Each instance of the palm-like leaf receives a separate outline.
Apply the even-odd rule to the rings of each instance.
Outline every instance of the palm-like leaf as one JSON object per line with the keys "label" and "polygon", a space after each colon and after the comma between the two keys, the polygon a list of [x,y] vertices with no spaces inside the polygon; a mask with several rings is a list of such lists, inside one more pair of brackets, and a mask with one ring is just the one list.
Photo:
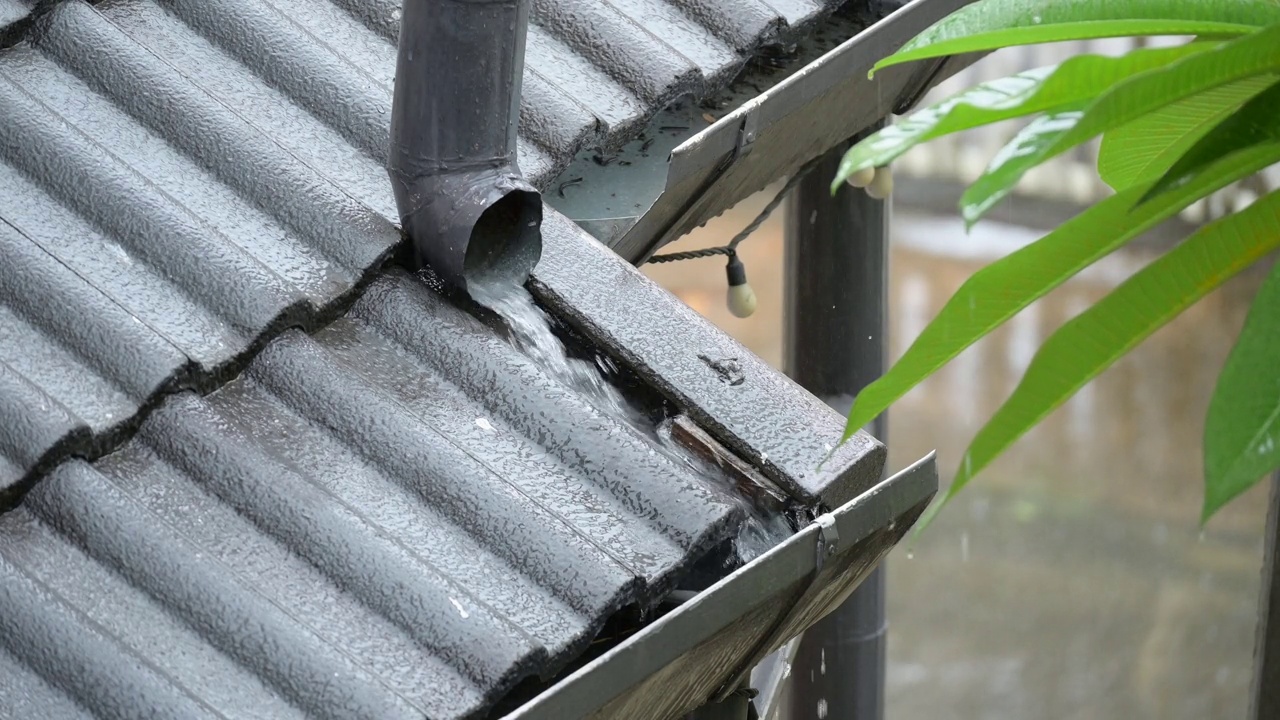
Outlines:
{"label": "palm-like leaf", "polygon": [[1280,145],[1266,145],[1244,151],[1204,169],[1195,180],[1136,208],[1135,203],[1146,191],[1148,186],[1137,186],[1106,199],[1067,222],[1043,238],[978,271],[965,282],[895,364],[884,375],[863,389],[858,395],[848,417],[844,436],[845,440],[931,374],[1014,315],[1086,267],[1181,210],[1195,200],[1280,160]]}
{"label": "palm-like leaf", "polygon": [[1280,23],[1224,44],[1208,52],[1194,54],[1162,68],[1137,75],[1112,87],[1081,113],[1074,116],[1062,113],[1053,124],[1040,124],[1021,133],[992,162],[986,171],[966,190],[961,200],[961,213],[970,226],[1011,191],[1013,186],[1028,170],[1100,133],[1117,128],[1176,102],[1211,89],[1280,69]]}
{"label": "palm-like leaf", "polygon": [[894,54],[878,63],[873,70],[910,61],[998,49],[1012,46],[1096,38],[1165,35],[1191,35],[1225,37],[1246,34],[1264,26],[1280,21],[1280,5],[1270,0],[981,0],[950,15],[924,31]]}
{"label": "palm-like leaf", "polygon": [[1259,144],[1280,141],[1280,84],[1274,84],[1245,103],[1238,111],[1227,116],[1210,132],[1188,149],[1148,191],[1141,202],[1145,202],[1158,195],[1189,180],[1202,168],[1220,158],[1244,148]]}
{"label": "palm-like leaf", "polygon": [[1086,384],[1162,326],[1230,278],[1280,246],[1280,191],[1266,196],[1244,210],[1202,228],[1177,247],[1134,275],[1089,309],[1067,323],[1047,339],[1032,360],[1018,387],[976,436],[965,453],[954,481],[942,502],[933,506],[922,521],[921,527],[982,468]]}
{"label": "palm-like leaf", "polygon": [[[1099,172],[1116,192],[1035,243],[989,265],[968,280],[885,375],[861,391],[847,419],[846,438],[966,348],[1085,267],[1194,202],[1280,160],[1280,0],[980,0],[931,27],[875,67],[1042,42],[1139,35],[1197,35],[1201,40],[1173,49],[1138,50],[1118,59],[1083,56],[981,86],[920,112],[857,145],[846,154],[832,187],[864,168],[885,165],[915,145],[946,134],[1016,117],[1039,115],[1004,147],[961,199],[962,214],[970,225],[1008,194],[1026,171],[1102,133]],[[1052,335],[1036,355],[1015,392],[980,431],[966,453],[947,498],[1067,398],[1185,308],[1280,245],[1280,193],[1273,193],[1243,210],[1203,228]],[[1215,391],[1206,428],[1206,517],[1280,462],[1280,265],[1261,292]],[[941,503],[924,516],[926,525]]]}
{"label": "palm-like leaf", "polygon": [[916,145],[944,135],[1036,113],[1082,107],[1097,96],[1099,90],[1138,73],[1164,66],[1176,60],[1216,47],[1217,43],[1197,42],[1175,47],[1139,49],[1119,57],[1085,55],[1072,58],[1057,66],[1041,68],[985,83],[915,113],[903,120],[878,132],[849,150],[843,158],[832,187],[833,192],[853,174],[865,168],[886,165]]}
{"label": "palm-like leaf", "polygon": [[1098,171],[1103,181],[1118,191],[1136,184],[1153,180],[1163,174],[1197,141],[1251,98],[1274,83],[1277,76],[1261,75],[1215,88],[1174,103],[1105,134],[1098,154]]}
{"label": "palm-like leaf", "polygon": [[1277,264],[1255,298],[1244,327],[1221,373],[1209,406],[1204,437],[1205,453],[1205,498],[1202,520],[1207,520],[1210,515],[1266,474],[1280,467],[1280,264]]}

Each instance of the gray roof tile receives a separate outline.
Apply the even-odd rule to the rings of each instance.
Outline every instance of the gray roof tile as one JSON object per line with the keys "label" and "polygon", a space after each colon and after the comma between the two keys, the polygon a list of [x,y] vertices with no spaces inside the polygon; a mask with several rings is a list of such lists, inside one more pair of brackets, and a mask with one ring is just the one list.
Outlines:
{"label": "gray roof tile", "polygon": [[[24,18],[14,0],[0,2],[0,491],[30,488],[19,506],[0,515],[0,718],[105,716],[480,717],[525,679],[548,679],[583,652],[619,610],[649,607],[733,536],[743,519],[742,502],[527,359],[489,325],[402,271],[381,267],[401,241],[384,164],[399,4],[391,0],[62,0]],[[709,0],[539,1],[529,39],[520,142],[520,165],[543,185],[585,147],[620,145],[675,95],[703,93],[728,81],[757,45],[818,14],[818,3],[781,16],[761,1],[742,6]]]}
{"label": "gray roof tile", "polygon": [[[0,491],[73,453],[95,455],[127,435],[140,409],[181,386],[209,389],[251,356],[254,347],[290,325],[313,329],[327,321],[401,240],[384,167],[398,23],[399,0],[112,0],[94,5],[68,0],[47,6],[33,22],[16,0],[2,0],[0,24],[11,29],[0,58],[0,254],[9,269],[0,274],[0,313],[11,350],[1,356],[8,395],[0,403]],[[718,0],[537,0],[529,35],[518,161],[536,183],[545,184],[585,146],[616,146],[631,138],[660,106],[682,94],[699,95],[727,82],[759,44],[819,15],[824,5],[814,0],[780,16],[763,2],[725,3]],[[19,418],[33,400],[58,409],[39,419]]]}
{"label": "gray roof tile", "polygon": [[313,336],[292,330],[268,345],[241,375],[205,398],[183,392],[166,399],[125,446],[95,463],[67,461],[34,487],[19,508],[0,517],[0,644],[26,683],[34,673],[93,710],[148,706],[175,717],[245,713],[246,708],[279,706],[282,718],[301,711],[323,716],[475,717],[525,677],[548,675],[582,652],[609,616],[627,604],[647,605],[671,590],[683,570],[731,535],[743,516],[739,501],[558,382],[470,315],[406,274],[393,272],[376,281],[349,313]]}

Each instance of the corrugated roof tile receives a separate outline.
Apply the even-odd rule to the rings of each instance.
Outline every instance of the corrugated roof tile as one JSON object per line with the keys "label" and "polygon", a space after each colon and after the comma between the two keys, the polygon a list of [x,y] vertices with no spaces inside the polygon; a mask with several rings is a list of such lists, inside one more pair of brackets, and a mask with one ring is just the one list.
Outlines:
{"label": "corrugated roof tile", "polygon": [[[515,349],[500,330],[402,271],[380,267],[401,240],[384,162],[399,18],[399,0],[62,0],[24,18],[13,0],[0,2],[0,107],[0,492],[25,479],[31,488],[19,506],[0,515],[0,717],[129,716],[145,711],[166,717],[481,717],[522,681],[550,678],[585,651],[609,618],[651,607],[709,555],[718,558],[745,518],[741,499]],[[668,101],[725,84],[756,48],[817,15],[820,0],[736,5],[715,0],[536,0],[521,107],[520,164],[535,183],[546,184],[582,149],[625,143]]]}
{"label": "corrugated roof tile", "polygon": [[[322,325],[400,241],[394,203],[384,169],[400,0],[110,0],[93,5],[71,0],[45,5],[35,20],[25,16],[31,3],[3,0],[0,13],[5,48],[0,50],[0,239],[0,250],[12,265],[0,282],[7,336],[32,348],[5,356],[9,415],[0,415],[0,490],[72,453],[94,455],[128,433],[138,411],[166,392],[188,386],[207,389],[250,356],[253,347],[287,327]],[[537,0],[529,33],[518,162],[535,183],[545,184],[586,146],[614,147],[630,139],[661,106],[681,94],[700,94],[728,81],[760,43],[774,40],[781,27],[813,19],[826,0],[792,0],[785,6],[700,0]],[[37,423],[15,417],[36,397],[62,410]]]}
{"label": "corrugated roof tile", "polygon": [[475,318],[407,274],[395,272],[377,280],[348,314],[312,337],[293,330],[268,345],[243,374],[205,398],[183,392],[165,400],[124,447],[94,464],[69,460],[36,485],[19,508],[0,517],[0,644],[28,686],[35,674],[89,708],[107,711],[148,706],[173,716],[240,715],[253,706],[332,717],[476,717],[526,677],[547,676],[581,653],[610,615],[629,604],[648,605],[673,588],[683,571],[732,535],[745,516],[739,501],[660,449],[657,443],[562,385]]}

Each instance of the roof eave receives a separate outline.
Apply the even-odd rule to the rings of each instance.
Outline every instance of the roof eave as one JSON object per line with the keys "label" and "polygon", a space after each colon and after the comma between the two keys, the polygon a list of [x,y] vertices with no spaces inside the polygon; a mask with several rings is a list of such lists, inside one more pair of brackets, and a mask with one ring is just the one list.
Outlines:
{"label": "roof eave", "polygon": [[563,720],[567,718],[679,717],[734,687],[747,671],[769,654],[840,605],[910,528],[938,489],[938,477],[933,453],[812,523],[786,541],[752,561],[505,717],[509,720]]}

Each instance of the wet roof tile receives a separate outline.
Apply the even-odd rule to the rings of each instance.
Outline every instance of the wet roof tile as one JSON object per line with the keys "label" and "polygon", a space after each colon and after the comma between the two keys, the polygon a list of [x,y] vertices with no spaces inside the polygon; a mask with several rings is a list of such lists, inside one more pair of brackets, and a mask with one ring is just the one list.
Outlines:
{"label": "wet roof tile", "polygon": [[[78,0],[48,4],[32,17],[18,0],[0,2],[0,120],[0,311],[7,348],[0,356],[0,490],[48,469],[70,454],[97,455],[129,435],[143,408],[174,388],[211,389],[250,358],[254,347],[292,325],[311,330],[328,322],[401,240],[384,167],[399,12],[397,0],[106,0],[92,5]],[[543,186],[584,147],[617,145],[631,138],[662,105],[681,95],[699,96],[728,82],[758,46],[822,15],[820,1],[726,3],[715,0],[536,0],[529,37],[519,154],[521,167]],[[26,417],[32,402],[51,409],[38,418]]]}
{"label": "wet roof tile", "polygon": [[[0,515],[0,717],[127,715],[142,707],[160,716],[480,717],[524,678],[547,678],[583,652],[616,610],[653,604],[743,522],[739,501],[529,361],[491,327],[386,262],[401,240],[384,166],[398,13],[391,0],[63,0],[30,17],[14,0],[0,0],[0,488],[31,487],[20,505]],[[520,165],[544,185],[584,147],[627,141],[665,102],[727,83],[757,45],[822,13],[821,2],[729,3],[712,0],[537,1],[529,42],[520,142]]]}
{"label": "wet roof tile", "polygon": [[406,273],[392,272],[377,280],[347,314],[312,336],[291,330],[266,346],[243,374],[204,398],[186,391],[167,398],[123,448],[92,463],[69,460],[36,485],[20,506],[0,519],[0,676],[23,685],[25,702],[80,705],[98,711],[144,703],[175,717],[244,715],[251,708],[275,708],[270,715],[475,717],[526,677],[547,676],[583,651],[612,613],[629,604],[648,605],[673,588],[683,570],[731,535],[744,514],[738,501],[637,430],[591,405],[476,320]]}

